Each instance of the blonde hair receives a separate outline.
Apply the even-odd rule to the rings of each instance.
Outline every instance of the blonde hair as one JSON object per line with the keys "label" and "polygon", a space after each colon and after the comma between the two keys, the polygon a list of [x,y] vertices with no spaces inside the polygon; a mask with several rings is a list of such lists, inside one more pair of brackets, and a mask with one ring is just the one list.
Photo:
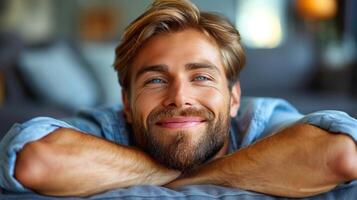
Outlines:
{"label": "blonde hair", "polygon": [[197,29],[215,40],[220,49],[223,63],[225,68],[226,76],[229,82],[229,88],[237,81],[239,74],[245,63],[245,54],[240,42],[240,37],[239,33],[229,21],[221,16],[213,13],[205,12],[201,12],[194,4],[187,0],[155,0],[146,12],[145,12],[129,25],[125,31],[120,44],[116,49],[116,56],[114,66],[118,74],[119,82],[123,89],[127,91],[129,89],[130,77],[130,66],[137,53],[141,48],[145,42],[155,35],[160,33],[175,32],[189,28]]}

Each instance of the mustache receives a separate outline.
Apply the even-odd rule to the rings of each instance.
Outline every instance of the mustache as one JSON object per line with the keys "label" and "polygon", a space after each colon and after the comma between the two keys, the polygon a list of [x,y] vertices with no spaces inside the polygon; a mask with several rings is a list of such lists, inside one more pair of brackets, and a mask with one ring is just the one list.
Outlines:
{"label": "mustache", "polygon": [[149,114],[148,119],[149,124],[154,124],[162,119],[168,118],[179,117],[198,117],[202,118],[206,121],[210,121],[214,120],[214,113],[211,111],[207,109],[203,108],[197,109],[199,108],[190,108],[180,109],[169,107],[167,107]]}

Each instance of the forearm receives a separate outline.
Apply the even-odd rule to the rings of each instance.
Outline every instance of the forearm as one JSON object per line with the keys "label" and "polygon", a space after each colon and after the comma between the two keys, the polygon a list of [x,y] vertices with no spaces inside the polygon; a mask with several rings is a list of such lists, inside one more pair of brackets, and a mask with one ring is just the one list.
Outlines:
{"label": "forearm", "polygon": [[[175,187],[180,185],[210,183],[260,192],[274,195],[292,197],[300,197],[309,196],[327,191],[333,188],[340,183],[354,178],[356,169],[352,166],[356,163],[356,159],[345,159],[356,155],[353,141],[346,136],[337,134],[331,134],[318,128],[307,125],[301,125],[289,128],[275,135],[254,144],[233,154],[219,159],[206,165],[182,179],[169,184],[170,187]],[[346,160],[349,164],[346,168]],[[347,157],[345,154],[353,155]],[[349,152],[345,150],[349,148]]]}
{"label": "forearm", "polygon": [[39,141],[26,145],[24,149],[19,153],[15,170],[15,176],[27,187],[43,194],[63,196],[70,195],[88,195],[116,188],[126,187],[141,184],[147,184],[162,185],[176,178],[180,173],[166,168],[158,164],[145,153],[136,149],[122,146],[109,142],[99,138],[81,133],[68,129],[59,129]]}

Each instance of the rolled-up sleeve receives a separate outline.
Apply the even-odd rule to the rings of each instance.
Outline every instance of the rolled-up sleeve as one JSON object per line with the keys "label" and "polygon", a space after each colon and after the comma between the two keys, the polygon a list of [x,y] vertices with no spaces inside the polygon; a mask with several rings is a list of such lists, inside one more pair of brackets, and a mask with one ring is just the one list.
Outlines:
{"label": "rolled-up sleeve", "polygon": [[69,128],[78,129],[65,122],[47,117],[38,117],[26,122],[22,124],[14,124],[1,141],[0,144],[0,187],[10,191],[21,192],[25,192],[30,190],[25,188],[15,179],[14,174],[15,165],[17,154],[27,143],[38,140],[59,128]]}
{"label": "rolled-up sleeve", "polygon": [[[247,102],[251,103],[245,107],[246,112],[243,113],[238,124],[243,127],[241,132],[245,133],[242,144],[243,147],[251,144],[259,140],[276,133],[290,126],[298,124],[310,124],[330,132],[338,134],[344,134],[350,136],[357,143],[357,120],[346,113],[341,111],[331,110],[323,110],[304,115],[300,113],[290,104],[286,101],[281,99],[267,98],[254,98]],[[248,124],[248,126],[244,126],[244,124]],[[243,123],[247,121],[250,123]]]}
{"label": "rolled-up sleeve", "polygon": [[314,125],[332,133],[340,133],[348,135],[356,142],[357,142],[357,120],[348,115],[347,113],[339,111],[329,110],[323,110],[325,111],[320,111],[313,113],[307,115],[298,121],[298,123],[305,123],[309,124]]}

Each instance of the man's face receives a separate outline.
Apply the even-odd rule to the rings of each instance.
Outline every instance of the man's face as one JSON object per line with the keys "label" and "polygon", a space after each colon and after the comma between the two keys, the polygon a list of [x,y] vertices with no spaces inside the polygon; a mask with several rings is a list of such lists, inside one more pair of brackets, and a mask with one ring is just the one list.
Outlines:
{"label": "man's face", "polygon": [[152,155],[156,160],[169,167],[180,170],[186,170],[194,167],[210,159],[228,143],[228,135],[230,123],[230,117],[235,115],[239,106],[239,84],[230,91],[218,47],[214,41],[204,34],[193,29],[187,29],[179,32],[158,34],[145,43],[134,59],[130,73],[130,94],[124,94],[124,102],[127,119],[132,126],[135,139],[139,146]]}

